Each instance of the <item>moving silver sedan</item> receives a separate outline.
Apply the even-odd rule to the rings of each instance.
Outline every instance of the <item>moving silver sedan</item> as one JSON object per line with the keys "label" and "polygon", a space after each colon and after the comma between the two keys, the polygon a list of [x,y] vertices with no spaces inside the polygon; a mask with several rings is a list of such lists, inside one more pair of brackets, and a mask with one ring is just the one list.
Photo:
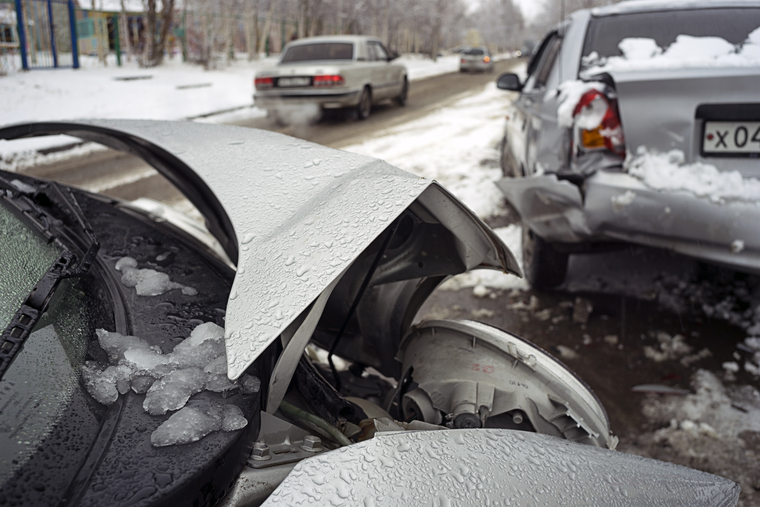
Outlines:
{"label": "moving silver sedan", "polygon": [[687,3],[656,1],[626,2],[596,9],[576,11],[546,37],[529,64],[525,82],[512,73],[499,76],[498,87],[520,93],[508,114],[501,158],[506,179],[497,183],[524,220],[523,246],[526,277],[535,288],[551,288],[564,282],[569,253],[586,253],[628,242],[664,248],[743,271],[760,272],[760,179],[760,1],[708,1]]}
{"label": "moving silver sedan", "polygon": [[359,120],[369,117],[372,105],[391,98],[402,107],[406,104],[409,90],[407,71],[403,65],[392,62],[397,56],[386,49],[378,38],[364,36],[319,36],[293,41],[286,46],[276,67],[259,72],[256,76],[254,101],[257,106],[275,114],[281,109],[296,106],[312,105],[326,109],[353,107]]}

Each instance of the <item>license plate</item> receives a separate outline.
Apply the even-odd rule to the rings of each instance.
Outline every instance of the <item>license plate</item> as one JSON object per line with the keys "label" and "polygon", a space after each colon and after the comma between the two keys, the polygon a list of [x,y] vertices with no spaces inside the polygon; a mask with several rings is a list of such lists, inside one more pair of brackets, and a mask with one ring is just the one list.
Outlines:
{"label": "license plate", "polygon": [[278,78],[278,87],[286,87],[309,86],[311,83],[311,79],[308,77],[289,77],[285,78]]}
{"label": "license plate", "polygon": [[702,153],[707,154],[760,154],[760,121],[724,122],[706,121],[702,142]]}

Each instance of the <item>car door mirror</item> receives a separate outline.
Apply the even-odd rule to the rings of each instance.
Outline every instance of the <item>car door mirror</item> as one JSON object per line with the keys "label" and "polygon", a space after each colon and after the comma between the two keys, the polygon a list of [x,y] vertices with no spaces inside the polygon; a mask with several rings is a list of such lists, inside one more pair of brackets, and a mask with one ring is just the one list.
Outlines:
{"label": "car door mirror", "polygon": [[506,73],[499,76],[496,82],[497,88],[505,90],[514,91],[520,91],[523,86],[518,75],[510,73]]}
{"label": "car door mirror", "polygon": [[388,61],[391,61],[395,59],[399,58],[400,55],[398,53],[394,52],[389,52],[388,57]]}

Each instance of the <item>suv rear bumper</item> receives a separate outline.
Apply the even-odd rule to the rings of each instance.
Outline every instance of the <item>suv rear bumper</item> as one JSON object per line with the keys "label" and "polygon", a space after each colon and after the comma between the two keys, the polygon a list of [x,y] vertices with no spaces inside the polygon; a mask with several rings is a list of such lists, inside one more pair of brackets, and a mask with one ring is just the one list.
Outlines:
{"label": "suv rear bumper", "polygon": [[578,187],[566,181],[558,181],[555,175],[500,180],[497,184],[530,227],[547,242],[576,243],[617,240],[672,250],[692,257],[727,266],[733,269],[760,274],[760,236],[757,232],[757,225],[760,221],[760,203],[736,202],[719,203],[684,191],[659,191],[646,186],[639,180],[625,173],[604,171],[599,171],[585,180],[583,196]]}

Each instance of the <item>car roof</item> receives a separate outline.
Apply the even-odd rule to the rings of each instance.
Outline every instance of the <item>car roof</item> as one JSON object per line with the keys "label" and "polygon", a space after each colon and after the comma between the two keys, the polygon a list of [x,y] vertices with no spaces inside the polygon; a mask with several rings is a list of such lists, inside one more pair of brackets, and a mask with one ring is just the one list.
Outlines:
{"label": "car roof", "polygon": [[590,9],[592,16],[599,17],[630,13],[673,10],[692,9],[727,8],[730,7],[760,7],[760,2],[757,0],[647,0],[630,0],[611,5]]}
{"label": "car roof", "polygon": [[321,36],[317,36],[298,39],[290,42],[289,45],[293,46],[297,45],[313,43],[328,43],[332,42],[343,43],[356,43],[364,41],[379,41],[378,37],[351,35],[325,35]]}

